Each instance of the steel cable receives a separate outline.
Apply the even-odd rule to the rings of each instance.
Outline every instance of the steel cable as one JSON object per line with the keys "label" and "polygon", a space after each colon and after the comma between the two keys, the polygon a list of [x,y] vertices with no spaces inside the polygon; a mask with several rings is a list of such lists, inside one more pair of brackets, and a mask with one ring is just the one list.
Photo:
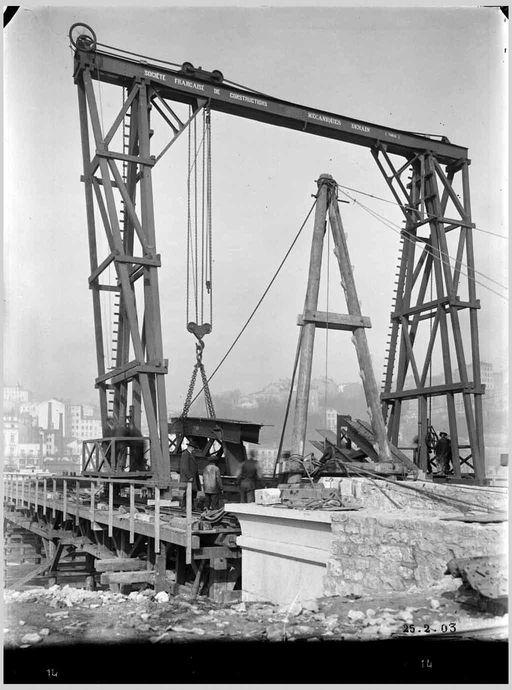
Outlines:
{"label": "steel cable", "polygon": [[[316,204],[316,198],[293,240],[285,255],[259,300],[248,318],[231,345],[221,360],[207,380],[208,384],[220,368],[233,349],[254,316],[277,277],[300,235],[306,224]],[[192,401],[192,405],[202,392],[202,391],[202,388]]]}
{"label": "steel cable", "polygon": [[[371,209],[349,195],[348,193],[341,190],[343,194],[360,207],[399,235],[403,236],[407,241],[417,243],[417,237],[406,230],[401,229],[397,224]],[[451,264],[442,257],[446,256],[449,260],[456,261],[455,259],[445,252],[439,249],[435,252],[426,247],[426,251],[434,258],[438,258],[437,255],[439,255],[440,261],[451,268]],[[508,301],[508,297],[497,291],[473,277],[473,281],[485,289]],[[508,290],[508,287],[498,282],[473,268],[473,272],[496,284],[504,290]],[[468,274],[461,270],[460,271],[461,274],[469,278]],[[460,265],[468,268],[467,264],[460,262]]]}

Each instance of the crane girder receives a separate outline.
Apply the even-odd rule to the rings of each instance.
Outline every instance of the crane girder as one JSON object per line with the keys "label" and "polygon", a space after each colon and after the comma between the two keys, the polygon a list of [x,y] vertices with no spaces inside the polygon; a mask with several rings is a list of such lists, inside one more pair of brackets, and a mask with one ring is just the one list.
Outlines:
{"label": "crane girder", "polygon": [[468,154],[467,148],[450,143],[446,137],[434,138],[370,123],[321,110],[300,105],[221,83],[211,82],[189,77],[178,71],[143,61],[139,61],[101,51],[94,52],[75,50],[75,77],[84,69],[90,68],[92,77],[101,81],[127,87],[135,80],[146,80],[158,87],[159,95],[163,98],[191,104],[197,103],[197,99],[206,99],[210,109],[258,121],[301,131],[370,148],[384,146],[389,153],[403,156],[409,159],[424,152],[432,152],[440,163],[457,167],[467,160]]}

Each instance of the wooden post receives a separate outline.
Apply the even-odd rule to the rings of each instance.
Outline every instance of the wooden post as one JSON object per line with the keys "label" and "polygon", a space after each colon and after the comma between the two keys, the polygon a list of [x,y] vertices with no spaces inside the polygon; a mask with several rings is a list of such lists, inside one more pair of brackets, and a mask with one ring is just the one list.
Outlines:
{"label": "wooden post", "polygon": [[175,546],[175,576],[174,593],[176,596],[179,592],[179,586],[185,582],[185,568],[183,547],[179,546]]}
{"label": "wooden post", "polygon": [[120,533],[120,553],[122,558],[130,557],[129,556],[129,555],[126,543],[126,539],[127,535],[125,530],[123,529]]}
{"label": "wooden post", "polygon": [[155,488],[154,525],[155,554],[160,554],[160,489],[157,485]]}
{"label": "wooden post", "polygon": [[[361,327],[353,329],[353,339],[359,364],[361,376],[373,432],[378,445],[380,458],[384,461],[391,462],[392,460],[380,402],[380,393],[375,378],[366,336],[365,329]],[[335,248],[334,253],[336,254],[339,266],[342,285],[345,295],[349,314],[361,316],[361,312],[347,246],[346,239],[342,223],[334,186],[332,190],[329,206],[329,217]],[[331,185],[336,183],[331,179]]]}
{"label": "wooden post", "polygon": [[191,544],[192,540],[192,483],[187,481],[186,494],[186,564],[190,564],[192,561],[192,548]]}
{"label": "wooden post", "polygon": [[211,558],[209,596],[212,600],[217,602],[222,600],[223,593],[226,589],[227,577],[227,560],[224,558]]}
{"label": "wooden post", "polygon": [[113,482],[109,481],[108,487],[109,485],[108,504],[109,505],[108,512],[108,536],[111,537],[113,536]]}
{"label": "wooden post", "polygon": [[159,543],[158,544],[155,539],[154,545],[155,555],[155,591],[158,592],[167,590],[166,573],[166,564],[167,548],[165,542]]}
{"label": "wooden post", "polygon": [[52,517],[56,517],[56,481],[54,478],[52,481]]}
{"label": "wooden post", "polygon": [[35,484],[35,494],[34,499],[36,514],[38,511],[38,503],[39,495],[38,497],[39,491],[39,481],[38,477],[36,477]]}
{"label": "wooden post", "polygon": [[25,499],[25,485],[26,481],[25,477],[22,477],[21,499],[21,505],[22,509],[24,507]]}
{"label": "wooden post", "polygon": [[[302,327],[301,351],[297,382],[296,405],[291,440],[291,457],[290,469],[297,470],[297,475],[288,478],[292,481],[301,475],[302,464],[293,461],[294,457],[302,459],[304,454],[307,420],[315,331],[316,327],[314,323],[305,323]],[[328,196],[328,185],[324,184],[325,178],[330,176],[322,175],[317,183],[318,189],[312,242],[309,269],[308,283],[304,308],[304,312],[317,310],[321,271],[321,266],[326,219]]]}
{"label": "wooden post", "polygon": [[75,485],[75,506],[76,510],[75,515],[75,525],[79,525],[80,509],[80,503],[79,498],[80,484],[79,480],[76,480]]}
{"label": "wooden post", "polygon": [[131,545],[134,541],[134,524],[135,502],[135,488],[133,483],[130,483],[130,505],[129,528],[129,541]]}
{"label": "wooden post", "polygon": [[90,483],[90,518],[91,524],[94,522],[95,518],[95,502],[94,483],[92,480]]}
{"label": "wooden post", "polygon": [[418,400],[419,409],[418,413],[419,423],[418,444],[417,449],[417,457],[416,461],[420,469],[425,472],[428,472],[428,453],[425,441],[428,426],[427,419],[427,410],[428,402],[426,396],[420,396]]}
{"label": "wooden post", "polygon": [[47,504],[47,480],[45,477],[43,480],[43,511],[45,516],[46,516]]}
{"label": "wooden post", "polygon": [[199,566],[196,573],[192,589],[192,594],[193,598],[196,598],[198,594],[200,589],[201,579],[204,568],[207,559],[201,559]]}
{"label": "wooden post", "polygon": [[63,481],[63,521],[65,521],[67,516],[67,481],[65,478]]}

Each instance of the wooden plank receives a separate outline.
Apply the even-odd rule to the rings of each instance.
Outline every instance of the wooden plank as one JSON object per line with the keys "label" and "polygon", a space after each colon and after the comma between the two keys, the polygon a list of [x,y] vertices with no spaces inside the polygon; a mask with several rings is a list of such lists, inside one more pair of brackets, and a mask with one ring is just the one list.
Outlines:
{"label": "wooden plank", "polygon": [[15,589],[20,587],[28,582],[32,579],[46,570],[50,567],[51,563],[51,559],[46,559],[45,561],[19,579],[15,581],[6,587],[6,589]]}
{"label": "wooden plank", "polygon": [[208,546],[206,547],[201,547],[195,550],[193,555],[194,559],[198,560],[216,558],[241,558],[241,550],[236,546],[232,547],[232,548],[224,546]]}
{"label": "wooden plank", "polygon": [[90,493],[90,511],[89,515],[91,523],[94,523],[95,519],[95,496],[94,483],[91,481],[89,485]]}
{"label": "wooden plank", "polygon": [[157,555],[160,551],[160,493],[160,488],[155,486],[155,495],[154,504],[155,508],[154,521],[154,536],[155,552]]}
{"label": "wooden plank", "polygon": [[155,157],[146,158],[139,156],[134,156],[127,154],[105,150],[99,150],[99,148],[96,152],[96,156],[99,158],[112,159],[125,160],[123,161],[133,162],[137,163],[141,165],[154,166],[156,162]]}
{"label": "wooden plank", "polygon": [[227,568],[226,558],[215,558],[211,561],[209,597],[215,601],[221,601],[223,593],[228,587]]}
{"label": "wooden plank", "polygon": [[67,480],[63,480],[63,519],[66,520],[67,514]]}
{"label": "wooden plank", "polygon": [[466,383],[459,382],[453,383],[438,385],[417,389],[413,389],[391,392],[387,394],[381,393],[381,400],[414,399],[422,395],[435,396],[443,396],[450,392],[455,393],[465,393],[479,395],[484,394],[485,390],[484,384],[479,387],[475,386],[470,382]]}
{"label": "wooden plank", "polygon": [[203,569],[204,571],[205,560],[202,560],[198,568],[196,573],[195,578],[192,589],[192,595],[195,599],[199,591]]}
{"label": "wooden plank", "polygon": [[371,328],[371,322],[369,317],[359,315],[347,314],[342,314],[331,312],[326,312],[314,310],[306,310],[303,315],[298,315],[297,320],[297,325],[302,326],[306,323],[314,323],[317,328],[327,328],[337,330],[351,331],[357,328]]}
{"label": "wooden plank", "polygon": [[80,484],[78,480],[76,480],[75,483],[75,525],[79,524],[80,513],[79,492],[80,488]]}
{"label": "wooden plank", "polygon": [[131,545],[134,541],[134,534],[135,502],[135,489],[134,484],[130,484],[130,489],[129,493],[130,495],[130,499],[129,530],[129,539]]}
{"label": "wooden plank", "polygon": [[88,281],[91,286],[106,268],[111,264],[114,259],[114,253],[110,253],[97,268],[93,271],[89,277]]}
{"label": "wooden plank", "polygon": [[156,550],[157,546],[155,541],[155,591],[167,591],[166,570],[166,566],[167,548],[165,543],[158,544],[158,551]]}
{"label": "wooden plank", "polygon": [[114,583],[119,584],[146,583],[154,583],[155,579],[155,571],[141,570],[140,571],[124,572],[106,572],[101,575],[100,580],[101,584],[112,584]]}
{"label": "wooden plank", "polygon": [[190,564],[192,561],[192,483],[188,481],[186,492],[186,564]]}
{"label": "wooden plank", "polygon": [[144,570],[147,568],[147,563],[141,559],[133,558],[113,558],[107,559],[97,559],[95,563],[95,569],[99,572],[135,571]]}
{"label": "wooden plank", "polygon": [[52,481],[52,517],[56,517],[56,481],[54,478]]}
{"label": "wooden plank", "polygon": [[108,536],[111,537],[113,536],[113,483],[109,481],[109,485],[108,506],[109,504],[108,513]]}

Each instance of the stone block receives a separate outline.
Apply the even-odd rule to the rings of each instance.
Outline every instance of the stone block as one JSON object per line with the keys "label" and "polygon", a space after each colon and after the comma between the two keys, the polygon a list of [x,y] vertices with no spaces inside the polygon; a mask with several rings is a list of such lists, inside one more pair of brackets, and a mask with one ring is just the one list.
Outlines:
{"label": "stone block", "polygon": [[281,491],[277,488],[266,488],[262,489],[255,490],[255,503],[261,505],[268,505],[277,504],[281,503]]}

